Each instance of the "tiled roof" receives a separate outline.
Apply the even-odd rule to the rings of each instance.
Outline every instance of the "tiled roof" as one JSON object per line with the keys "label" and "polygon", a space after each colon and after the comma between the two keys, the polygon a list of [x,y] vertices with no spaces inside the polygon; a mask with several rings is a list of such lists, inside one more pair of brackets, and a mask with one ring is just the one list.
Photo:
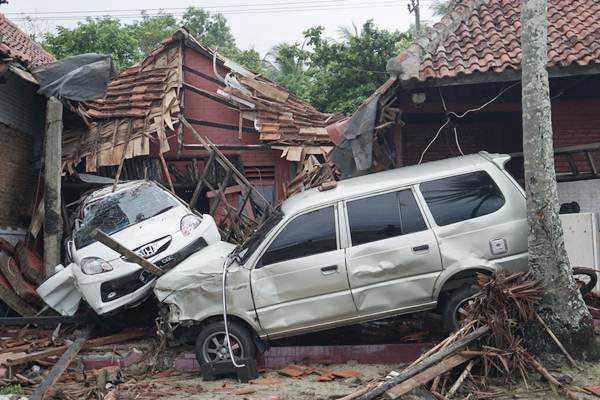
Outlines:
{"label": "tiled roof", "polygon": [[35,42],[24,32],[18,28],[15,24],[10,21],[0,12],[0,58],[5,57],[13,58],[22,63],[27,67],[49,63],[55,61],[54,57],[43,49],[40,45]]}
{"label": "tiled roof", "polygon": [[[516,71],[520,69],[522,54],[520,44],[521,29],[520,16],[520,0],[459,0],[450,14],[446,16],[430,31],[405,51],[390,61],[388,65],[389,72],[399,76],[401,80],[413,80],[424,81],[431,79],[452,78],[463,75],[467,76],[478,72],[498,74],[508,70]],[[548,67],[587,66],[593,64],[600,64],[600,2],[596,0],[548,0]]]}

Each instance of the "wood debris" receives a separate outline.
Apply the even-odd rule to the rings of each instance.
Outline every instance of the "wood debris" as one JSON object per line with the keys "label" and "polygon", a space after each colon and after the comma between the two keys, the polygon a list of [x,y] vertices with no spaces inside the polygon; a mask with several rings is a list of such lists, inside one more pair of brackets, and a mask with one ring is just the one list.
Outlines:
{"label": "wood debris", "polygon": [[[479,393],[482,397],[486,396],[488,377],[494,374],[506,377],[508,381],[522,380],[527,384],[531,372],[537,372],[554,388],[560,390],[565,397],[572,399],[579,398],[575,390],[557,379],[543,366],[539,360],[525,349],[521,335],[522,324],[533,322],[540,323],[542,327],[548,328],[535,311],[536,303],[540,300],[543,292],[539,284],[530,273],[519,273],[507,275],[502,271],[493,276],[478,275],[478,285],[481,290],[474,298],[470,306],[470,315],[461,329],[441,342],[399,373],[392,374],[385,380],[372,382],[344,399],[372,400],[380,398],[395,399],[420,387],[427,387],[432,395],[441,399],[454,397],[464,386],[468,393]],[[556,343],[558,339],[546,328],[547,333]],[[464,364],[457,375],[451,371]],[[564,349],[564,354],[570,358]]]}

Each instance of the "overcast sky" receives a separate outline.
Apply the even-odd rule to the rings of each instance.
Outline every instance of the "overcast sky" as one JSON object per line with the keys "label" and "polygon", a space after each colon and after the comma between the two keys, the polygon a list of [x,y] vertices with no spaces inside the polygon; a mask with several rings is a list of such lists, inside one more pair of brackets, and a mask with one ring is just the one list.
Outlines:
{"label": "overcast sky", "polygon": [[[87,15],[103,15],[92,11],[103,11],[105,15],[109,9],[112,16],[123,15],[123,22],[130,22],[140,9],[147,9],[149,13],[155,14],[157,9],[168,7],[165,11],[176,15],[182,13],[184,8],[192,5],[223,13],[227,19],[240,48],[245,49],[253,47],[263,55],[274,45],[283,41],[302,41],[302,31],[311,26],[322,25],[326,28],[326,36],[338,38],[337,27],[344,26],[361,25],[367,20],[373,18],[377,26],[390,30],[406,30],[415,19],[407,10],[408,0],[217,0],[198,1],[182,0],[86,0],[61,0],[57,1],[39,0],[9,0],[9,4],[0,5],[0,11],[30,32],[55,29],[55,25],[74,26]],[[426,20],[432,18],[429,8],[432,0],[421,0],[422,18]],[[25,15],[33,16],[35,22],[32,26],[19,19]],[[52,15],[47,12],[57,13]]]}

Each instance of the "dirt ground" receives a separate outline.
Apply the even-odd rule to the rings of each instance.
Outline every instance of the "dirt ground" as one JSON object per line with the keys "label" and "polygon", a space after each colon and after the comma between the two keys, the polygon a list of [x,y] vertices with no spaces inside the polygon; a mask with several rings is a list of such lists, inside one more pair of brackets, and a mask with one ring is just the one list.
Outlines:
{"label": "dirt ground", "polygon": [[[116,399],[124,399],[207,400],[241,399],[252,400],[329,400],[338,399],[355,391],[363,385],[374,379],[382,379],[392,370],[400,371],[401,366],[381,364],[360,365],[350,362],[345,364],[325,365],[313,364],[309,367],[337,370],[355,370],[360,372],[360,376],[326,382],[315,382],[317,375],[311,375],[296,379],[282,376],[275,371],[269,371],[261,374],[261,378],[268,378],[280,381],[273,384],[242,384],[232,379],[228,379],[211,382],[204,382],[198,373],[179,374],[175,372],[169,376],[152,378],[136,381],[130,381],[120,387],[116,395]],[[514,384],[506,383],[502,378],[490,381],[485,391],[488,398],[505,400],[512,399],[539,399],[552,400],[565,399],[564,395],[554,391],[536,374],[532,372],[526,385],[521,382]],[[580,363],[580,369],[565,367],[564,361],[558,357],[545,357],[544,362],[552,373],[561,381],[569,384],[569,386],[581,388],[600,384],[600,363]],[[582,391],[576,393],[583,399],[598,399]],[[469,398],[469,392],[462,390],[454,398]],[[408,396],[404,399],[428,399],[432,397]]]}

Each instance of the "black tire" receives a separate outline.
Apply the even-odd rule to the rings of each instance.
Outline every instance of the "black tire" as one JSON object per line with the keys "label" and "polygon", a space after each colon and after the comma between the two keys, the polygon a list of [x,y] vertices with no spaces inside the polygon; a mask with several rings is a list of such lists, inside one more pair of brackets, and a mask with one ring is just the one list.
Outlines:
{"label": "black tire", "polygon": [[[218,321],[210,323],[202,328],[196,340],[195,353],[197,361],[201,365],[217,361],[226,361],[231,359],[228,351],[226,345],[220,347],[212,339],[216,339],[222,346],[225,342],[225,326],[223,321]],[[252,337],[252,332],[241,324],[235,321],[229,321],[228,326],[229,334],[235,358],[256,358],[257,349]],[[217,353],[212,353],[208,350],[217,350]]]}
{"label": "black tire", "polygon": [[450,293],[446,298],[445,302],[442,306],[442,314],[446,331],[453,332],[460,328],[461,324],[459,317],[459,311],[469,299],[471,299],[479,290],[471,286],[464,286]]}
{"label": "black tire", "polygon": [[[591,268],[579,267],[573,267],[573,274],[576,279],[582,283],[580,290],[581,294],[584,296],[591,292],[597,284],[598,280],[598,276],[596,270]],[[579,275],[583,279],[577,279]]]}

